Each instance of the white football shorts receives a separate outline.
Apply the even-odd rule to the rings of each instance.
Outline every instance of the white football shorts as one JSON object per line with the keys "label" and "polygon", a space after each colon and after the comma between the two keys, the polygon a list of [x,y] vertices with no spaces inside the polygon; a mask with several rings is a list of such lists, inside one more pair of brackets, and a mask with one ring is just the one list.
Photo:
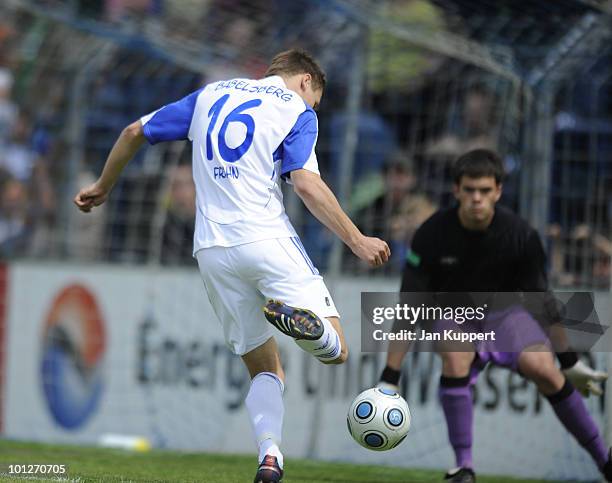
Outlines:
{"label": "white football shorts", "polygon": [[225,340],[230,349],[237,355],[244,355],[261,345],[278,332],[264,317],[262,308],[268,299],[279,300],[291,306],[309,309],[321,318],[339,317],[338,311],[326,286],[298,238],[288,238],[270,239],[229,247],[216,246],[199,250],[196,254],[200,272],[205,285],[209,300],[223,328]]}

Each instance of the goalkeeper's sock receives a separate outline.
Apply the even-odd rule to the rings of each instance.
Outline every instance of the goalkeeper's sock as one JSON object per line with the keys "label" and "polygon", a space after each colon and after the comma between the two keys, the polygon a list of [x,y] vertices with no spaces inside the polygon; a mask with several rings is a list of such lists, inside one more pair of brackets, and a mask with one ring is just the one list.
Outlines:
{"label": "goalkeeper's sock", "polygon": [[398,386],[401,374],[401,371],[394,369],[387,365],[384,369],[380,377],[380,381],[391,385]]}
{"label": "goalkeeper's sock", "polygon": [[379,381],[376,385],[377,388],[391,391],[395,392],[399,392],[399,381],[401,374],[401,372],[392,368],[387,365],[384,369],[379,379]]}
{"label": "goalkeeper's sock", "polygon": [[310,353],[316,358],[322,362],[330,362],[339,357],[341,352],[341,342],[338,334],[331,322],[325,318],[320,318],[323,328],[323,333],[320,338],[313,340],[295,340],[296,344],[305,351]]}
{"label": "goalkeeper's sock", "polygon": [[447,424],[448,434],[450,443],[455,453],[457,467],[473,469],[472,454],[473,428],[473,399],[469,376],[461,378],[457,378],[442,376],[440,380],[439,396]]}
{"label": "goalkeeper's sock", "polygon": [[567,379],[561,390],[551,396],[546,396],[557,416],[564,426],[575,438],[584,449],[589,453],[600,469],[602,469],[608,460],[608,450],[602,437],[596,425],[588,411],[582,397]]}
{"label": "goalkeeper's sock", "polygon": [[283,468],[283,457],[279,447],[281,440],[284,409],[283,397],[284,384],[276,374],[269,372],[263,372],[256,375],[253,379],[248,393],[245,400],[245,405],[247,409],[255,437],[259,452],[258,462],[262,462],[266,455],[276,456],[280,467]]}

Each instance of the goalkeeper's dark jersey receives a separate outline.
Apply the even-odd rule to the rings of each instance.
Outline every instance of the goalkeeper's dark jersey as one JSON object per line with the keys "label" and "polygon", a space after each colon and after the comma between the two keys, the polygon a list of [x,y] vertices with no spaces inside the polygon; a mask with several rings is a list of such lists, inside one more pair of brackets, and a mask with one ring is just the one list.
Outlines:
{"label": "goalkeeper's dark jersey", "polygon": [[438,211],[427,220],[416,232],[408,255],[402,279],[401,292],[487,292],[546,291],[548,287],[545,266],[545,254],[538,234],[527,222],[504,207],[496,206],[493,220],[485,231],[469,231],[460,224],[457,207]]}

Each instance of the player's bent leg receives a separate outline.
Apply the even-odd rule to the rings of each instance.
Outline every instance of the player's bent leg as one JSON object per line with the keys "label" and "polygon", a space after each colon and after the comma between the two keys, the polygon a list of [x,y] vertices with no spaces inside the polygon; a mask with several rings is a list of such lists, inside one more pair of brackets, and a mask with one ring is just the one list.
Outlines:
{"label": "player's bent leg", "polygon": [[284,381],[284,372],[280,360],[278,346],[275,339],[271,337],[263,344],[243,355],[241,357],[247,368],[252,379],[258,374],[264,372],[270,372],[276,374],[281,381]]}
{"label": "player's bent leg", "polygon": [[[474,346],[469,343],[458,343],[454,342],[451,344],[437,344],[436,348],[443,361],[443,375],[450,377],[461,377],[468,374],[475,356],[473,350]],[[410,344],[403,341],[391,341],[388,346],[387,353],[386,365],[381,374],[377,387],[389,389],[398,392],[401,373],[401,367],[404,359],[409,349]],[[456,352],[457,348],[461,348],[466,349],[462,352]]]}
{"label": "player's bent leg", "polygon": [[400,370],[404,359],[409,349],[409,344],[404,341],[390,341],[387,351],[387,359],[386,366],[398,371]]}
{"label": "player's bent leg", "polygon": [[455,378],[461,378],[469,376],[470,370],[475,357],[475,352],[471,351],[471,352],[465,351],[467,352],[439,352],[439,354],[442,359],[442,375],[446,377]]}
{"label": "player's bent leg", "polygon": [[303,350],[311,354],[323,364],[332,365],[344,363],[348,357],[348,350],[340,323],[338,317],[328,317],[321,319],[324,328],[322,336],[317,340],[312,341],[308,340],[295,340],[296,344]]}
{"label": "player's bent leg", "polygon": [[321,362],[325,364],[340,364],[346,361],[348,354],[343,332],[337,317],[320,318],[310,310],[290,306],[278,300],[269,300],[263,308],[266,319],[284,334],[294,338],[298,346],[311,354]]}
{"label": "player's bent leg", "polygon": [[520,353],[518,360],[518,368],[523,375],[535,383],[539,390],[545,397],[556,393],[564,386],[565,378],[555,363],[554,357],[547,346],[543,345],[536,345],[528,348]]}
{"label": "player's bent leg", "polygon": [[387,351],[386,365],[381,374],[378,382],[377,387],[390,390],[395,392],[399,392],[399,384],[401,373],[401,366],[409,348],[409,344],[397,341],[390,341]]}
{"label": "player's bent leg", "polygon": [[519,357],[519,369],[523,375],[535,382],[541,392],[546,396],[558,418],[564,426],[575,438],[579,443],[591,456],[608,481],[612,481],[612,465],[609,452],[603,439],[596,425],[588,411],[582,397],[556,366],[552,353],[548,351],[534,352],[534,347],[522,352]]}
{"label": "player's bent leg", "polygon": [[443,363],[443,370],[440,380],[439,397],[446,420],[449,440],[455,454],[457,470],[450,470],[445,477],[448,481],[465,483],[475,481],[473,469],[472,447],[473,443],[473,397],[470,370],[475,357],[475,352],[444,352],[440,353]]}
{"label": "player's bent leg", "polygon": [[251,385],[245,401],[259,453],[258,460],[259,465],[255,479],[255,483],[275,483],[282,481],[283,471],[283,456],[280,449],[284,411],[283,395],[284,389],[284,374],[280,361],[277,344],[273,337],[264,342],[266,343],[241,356],[252,378]]}
{"label": "player's bent leg", "polygon": [[324,364],[331,364],[331,365],[344,363],[348,358],[348,347],[345,340],[343,331],[340,322],[339,318],[335,317],[329,317],[325,320],[329,322],[335,331],[338,338],[339,350],[338,356],[332,359],[318,358],[318,360]]}
{"label": "player's bent leg", "polygon": [[[411,342],[407,341],[403,341],[391,340],[387,348],[386,364],[380,376],[377,387],[390,390],[395,392],[399,392],[399,384],[401,373],[401,368],[403,361],[411,346]],[[396,327],[394,322],[393,330],[395,331]],[[398,325],[398,329],[402,328]]]}

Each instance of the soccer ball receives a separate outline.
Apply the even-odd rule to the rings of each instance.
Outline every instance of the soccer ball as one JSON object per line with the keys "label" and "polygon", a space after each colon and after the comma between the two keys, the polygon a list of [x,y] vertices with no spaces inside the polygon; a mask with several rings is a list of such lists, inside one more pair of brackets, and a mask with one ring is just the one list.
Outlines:
{"label": "soccer ball", "polygon": [[363,392],[356,397],[350,406],[347,417],[348,430],[351,435],[361,446],[374,451],[384,451],[394,448],[404,440],[411,426],[411,416],[407,402],[398,394],[392,390],[380,388],[372,388]]}

